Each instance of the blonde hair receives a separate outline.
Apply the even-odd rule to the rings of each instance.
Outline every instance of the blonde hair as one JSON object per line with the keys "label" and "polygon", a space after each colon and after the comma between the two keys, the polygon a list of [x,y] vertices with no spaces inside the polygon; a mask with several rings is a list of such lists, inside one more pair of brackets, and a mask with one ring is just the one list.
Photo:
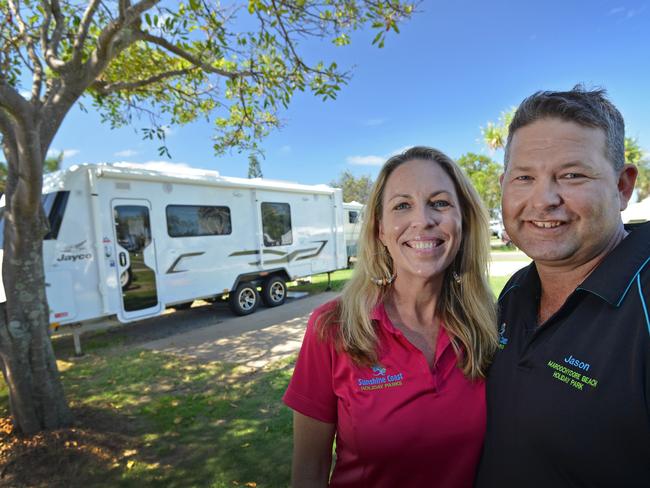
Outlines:
{"label": "blonde hair", "polygon": [[[426,147],[414,147],[402,153],[392,157],[384,164],[374,184],[364,212],[364,219],[360,235],[357,260],[352,278],[346,285],[336,307],[323,315],[320,322],[321,334],[325,336],[332,325],[336,326],[336,339],[339,346],[359,364],[370,365],[376,364],[378,339],[374,324],[370,317],[374,307],[385,299],[390,286],[377,286],[371,279],[390,277],[393,272],[393,261],[378,238],[379,224],[382,214],[383,194],[388,178],[397,167],[411,160],[425,160],[438,164],[447,173],[454,183],[458,195],[462,218],[462,239],[460,248],[453,262],[446,271],[437,313],[444,323],[445,328],[459,357],[458,364],[468,378],[485,377],[487,367],[497,346],[496,309],[487,276],[489,244],[488,216],[479,196],[461,169],[445,154],[435,149]],[[453,277],[454,270],[460,277],[460,284]]]}

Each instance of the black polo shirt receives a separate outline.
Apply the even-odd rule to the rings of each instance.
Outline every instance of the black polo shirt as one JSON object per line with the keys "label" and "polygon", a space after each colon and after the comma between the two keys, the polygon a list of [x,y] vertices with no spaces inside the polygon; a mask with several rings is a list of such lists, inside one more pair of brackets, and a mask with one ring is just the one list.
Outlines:
{"label": "black polo shirt", "polygon": [[650,487],[650,223],[633,227],[628,235],[567,299],[563,306],[539,328],[536,320],[541,287],[534,263],[517,272],[507,284],[499,299],[500,346],[490,370],[487,382],[488,423],[485,443],[476,484],[477,488],[524,487]]}

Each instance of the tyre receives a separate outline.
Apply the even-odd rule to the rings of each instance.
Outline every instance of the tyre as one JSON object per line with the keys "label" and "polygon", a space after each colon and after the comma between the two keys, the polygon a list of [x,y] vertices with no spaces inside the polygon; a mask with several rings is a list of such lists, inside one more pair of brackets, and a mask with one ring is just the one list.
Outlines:
{"label": "tyre", "polygon": [[265,280],[262,289],[262,298],[266,306],[273,307],[281,305],[285,302],[287,294],[287,288],[285,280],[278,276],[271,276]]}
{"label": "tyre", "polygon": [[120,284],[122,289],[124,290],[128,288],[131,283],[133,278],[131,269],[129,268],[120,274]]}
{"label": "tyre", "polygon": [[229,306],[233,313],[241,316],[253,313],[259,305],[259,295],[254,284],[250,283],[240,283],[235,290],[229,293]]}

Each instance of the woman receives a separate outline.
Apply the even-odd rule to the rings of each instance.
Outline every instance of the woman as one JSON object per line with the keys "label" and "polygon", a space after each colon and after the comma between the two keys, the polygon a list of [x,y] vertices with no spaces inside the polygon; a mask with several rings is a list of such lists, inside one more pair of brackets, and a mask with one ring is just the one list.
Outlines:
{"label": "woman", "polygon": [[[310,319],[294,374],[283,400],[294,412],[293,488],[319,486],[385,488],[430,487],[472,487],[485,429],[484,374],[497,343],[493,298],[487,281],[488,217],[473,187],[451,159],[433,148],[415,147],[389,159],[380,172],[366,207],[356,271],[339,299],[316,309]],[[331,477],[332,446],[336,434],[336,461]]]}

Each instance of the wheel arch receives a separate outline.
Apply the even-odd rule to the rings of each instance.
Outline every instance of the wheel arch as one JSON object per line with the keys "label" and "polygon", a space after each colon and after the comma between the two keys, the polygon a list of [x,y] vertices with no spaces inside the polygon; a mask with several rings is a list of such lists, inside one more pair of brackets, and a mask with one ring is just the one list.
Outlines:
{"label": "wheel arch", "polygon": [[255,286],[261,286],[264,280],[271,276],[281,276],[286,282],[293,281],[285,268],[276,268],[274,269],[241,274],[237,276],[231,288],[231,291],[236,290],[241,283],[250,282],[255,282]]}

